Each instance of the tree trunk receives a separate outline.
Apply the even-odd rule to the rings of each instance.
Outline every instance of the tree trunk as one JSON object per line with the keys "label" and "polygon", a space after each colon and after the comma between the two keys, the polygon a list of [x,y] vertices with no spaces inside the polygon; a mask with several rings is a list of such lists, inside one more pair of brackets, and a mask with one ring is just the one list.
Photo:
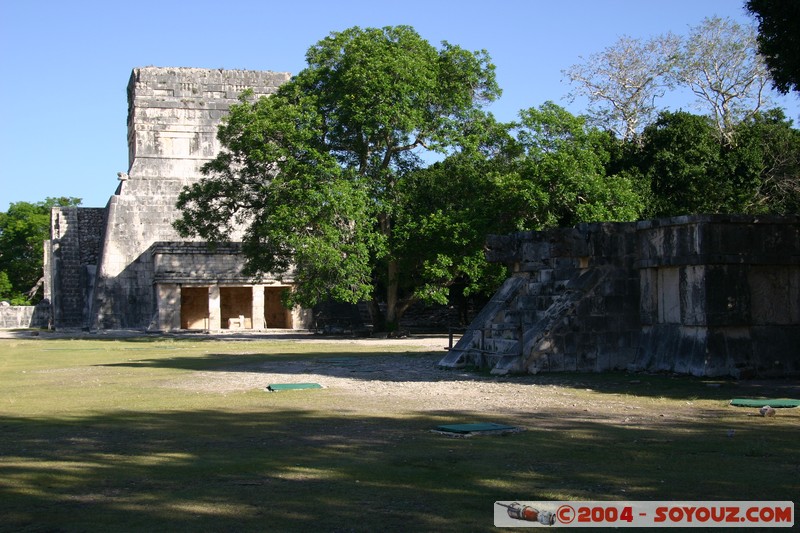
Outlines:
{"label": "tree trunk", "polygon": [[45,279],[44,277],[41,277],[33,287],[26,293],[27,299],[32,301],[38,292],[41,287],[43,286]]}
{"label": "tree trunk", "polygon": [[385,318],[380,310],[380,305],[378,300],[377,295],[373,295],[373,297],[368,303],[368,308],[369,312],[372,322],[372,326],[374,331],[384,331],[386,328],[385,322]]}
{"label": "tree trunk", "polygon": [[389,260],[387,270],[387,293],[386,295],[387,305],[385,321],[387,329],[390,331],[396,330],[398,326],[398,290],[399,286],[398,271],[398,265],[396,260]]}

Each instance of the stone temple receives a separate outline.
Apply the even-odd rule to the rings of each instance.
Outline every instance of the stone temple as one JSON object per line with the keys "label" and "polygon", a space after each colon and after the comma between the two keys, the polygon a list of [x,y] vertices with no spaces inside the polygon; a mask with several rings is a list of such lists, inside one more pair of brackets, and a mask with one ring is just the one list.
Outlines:
{"label": "stone temple", "polygon": [[612,370],[658,371],[701,376],[780,377],[800,375],[800,216],[695,215],[627,223],[596,223],[543,231],[488,237],[487,260],[507,264],[513,272],[439,365],[450,367],[474,366],[490,368],[493,373],[564,371],[597,372]]}
{"label": "stone temple", "polygon": [[[605,370],[663,371],[708,376],[800,376],[800,217],[711,216],[682,217],[629,223],[583,224],[576,227],[487,237],[487,259],[508,265],[512,274],[470,324],[466,332],[440,362],[443,367],[483,366],[495,373]],[[244,262],[234,234],[230,243],[211,248],[204,241],[183,241],[171,225],[179,216],[175,204],[182,187],[201,179],[201,167],[221,150],[216,135],[220,121],[245,88],[258,95],[269,95],[290,78],[287,73],[146,67],[133,70],[128,87],[128,127],[129,171],[119,174],[119,186],[104,208],[53,208],[50,240],[45,246],[45,297],[50,309],[11,322],[11,328],[46,317],[54,328],[223,331],[227,330],[308,329],[312,322],[312,310],[283,308],[281,294],[292,287],[292,276],[249,279],[240,273]],[[9,312],[0,307],[0,323]]]}
{"label": "stone temple", "polygon": [[56,328],[173,330],[180,329],[222,330],[227,329],[302,329],[308,327],[309,313],[303,309],[287,310],[281,304],[281,293],[291,288],[292,280],[267,276],[256,283],[240,274],[243,259],[236,243],[210,248],[203,242],[185,242],[171,226],[180,214],[174,206],[182,187],[201,179],[201,166],[216,155],[221,148],[215,134],[222,118],[245,88],[257,95],[269,95],[290,77],[288,73],[184,68],[134,68],[128,86],[128,128],[129,172],[120,174],[117,189],[104,208],[55,208],[52,213],[50,242],[45,246],[46,298],[51,301],[52,323]]}

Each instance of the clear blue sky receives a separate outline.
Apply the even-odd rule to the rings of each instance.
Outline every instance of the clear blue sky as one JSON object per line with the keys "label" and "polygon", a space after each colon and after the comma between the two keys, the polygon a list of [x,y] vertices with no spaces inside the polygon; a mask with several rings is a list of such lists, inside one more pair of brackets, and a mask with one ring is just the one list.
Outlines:
{"label": "clear blue sky", "polygon": [[[103,207],[117,186],[116,172],[128,170],[126,128],[126,87],[131,69],[142,65],[287,71],[295,74],[304,67],[307,48],[331,32],[352,26],[375,27],[404,24],[412,26],[425,38],[437,46],[443,39],[471,50],[486,49],[495,62],[503,96],[491,109],[500,120],[514,120],[518,111],[552,100],[577,114],[583,111],[581,102],[570,106],[564,99],[570,86],[562,80],[562,70],[611,44],[622,35],[646,38],[668,31],[683,33],[706,17],[716,15],[751,23],[741,0],[446,0],[406,1],[358,0],[220,0],[102,1],[0,0],[0,211],[17,201],[38,201],[50,196],[83,197],[83,206]],[[790,97],[777,101],[798,122],[798,99]]]}

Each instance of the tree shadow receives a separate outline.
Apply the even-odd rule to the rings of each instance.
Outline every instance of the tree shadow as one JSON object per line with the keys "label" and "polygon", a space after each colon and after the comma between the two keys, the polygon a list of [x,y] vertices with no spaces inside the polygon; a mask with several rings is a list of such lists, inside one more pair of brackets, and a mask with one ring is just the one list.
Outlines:
{"label": "tree shadow", "polygon": [[[297,341],[338,342],[355,340],[380,343],[388,341],[385,337],[365,337],[341,334],[312,333],[301,330],[274,330],[262,331],[240,330],[225,330],[212,332],[184,330],[163,332],[161,331],[149,332],[137,329],[86,330],[74,328],[51,330],[40,328],[19,328],[2,330],[6,337],[19,340],[30,339],[40,341],[75,340],[109,341],[139,343],[153,343],[166,341],[183,342],[220,342],[277,341]],[[419,338],[441,340],[443,348],[448,345],[450,335],[446,332],[433,332],[422,335],[412,335],[390,339],[398,345],[403,345],[404,341]]]}
{"label": "tree shadow", "polygon": [[526,431],[507,436],[452,438],[430,431],[440,424],[475,420],[475,412],[454,411],[412,416],[361,416],[297,409],[249,411],[201,410],[165,412],[112,412],[73,417],[1,417],[0,423],[4,436],[0,449],[0,507],[3,530],[146,530],[327,531],[486,531],[492,528],[494,500],[618,499],[645,500],[786,500],[795,490],[800,461],[791,426],[773,424],[739,428],[732,438],[726,425],[708,418],[701,423],[678,421],[646,428],[628,428],[602,420],[586,420],[565,409],[532,419],[530,411],[510,411],[498,422],[523,426]]}
{"label": "tree shadow", "polygon": [[[145,333],[139,330],[115,330],[96,332],[73,331],[49,332],[38,330],[6,331],[12,338],[25,339],[36,333],[36,340],[86,340],[129,343],[146,347],[162,342],[215,344],[236,342],[245,347],[249,341],[337,341],[324,351],[305,353],[288,352],[233,354],[220,352],[196,356],[182,355],[134,360],[105,366],[171,368],[184,370],[297,374],[305,372],[326,376],[355,378],[373,381],[379,379],[397,382],[455,381],[476,380],[559,386],[578,389],[588,389],[603,394],[630,395],[679,399],[728,400],[739,397],[752,398],[800,398],[800,380],[789,378],[750,379],[737,380],[729,377],[712,378],[662,373],[611,371],[600,373],[549,372],[536,375],[493,376],[478,369],[442,369],[437,366],[444,352],[397,351],[398,347],[402,348],[404,339],[396,339],[397,343],[389,349],[380,350],[388,345],[376,345],[374,351],[352,351],[343,340],[353,340],[341,335],[326,335],[295,332],[231,332],[211,335],[199,332]],[[382,356],[418,363],[397,370],[397,364],[388,365],[377,362]],[[443,349],[448,343],[448,334],[424,335],[441,340]],[[289,369],[280,366],[290,361],[295,361]],[[62,350],[76,350],[70,346]],[[424,368],[419,365],[424,360]]]}
{"label": "tree shadow", "polygon": [[327,351],[300,353],[277,351],[273,353],[258,352],[245,354],[211,353],[200,356],[183,356],[144,358],[97,366],[144,368],[165,368],[217,372],[234,372],[331,377],[345,377],[356,380],[419,383],[422,387],[426,383],[455,382],[468,381],[565,387],[603,394],[691,400],[728,400],[739,397],[766,398],[800,398],[800,381],[789,379],[739,380],[724,378],[704,378],[680,375],[611,371],[600,373],[572,373],[568,372],[497,376],[478,369],[448,369],[437,366],[442,354],[435,352],[349,351],[347,345],[338,345]]}

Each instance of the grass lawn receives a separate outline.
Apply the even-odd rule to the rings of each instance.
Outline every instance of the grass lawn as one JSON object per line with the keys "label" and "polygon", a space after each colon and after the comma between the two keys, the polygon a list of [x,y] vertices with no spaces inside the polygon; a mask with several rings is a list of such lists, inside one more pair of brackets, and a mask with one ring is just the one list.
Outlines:
{"label": "grass lawn", "polygon": [[[756,409],[728,407],[730,398],[786,394],[769,383],[754,388],[752,384],[659,375],[544,375],[507,378],[445,370],[432,376],[357,372],[358,366],[396,352],[397,361],[434,362],[443,354],[398,341],[394,344],[170,339],[146,338],[107,340],[0,339],[0,531],[492,531],[494,502],[500,500],[796,500],[800,494],[800,409],[780,409],[774,418],[759,417]],[[338,381],[331,372],[323,389],[269,393],[258,380],[261,373],[277,374],[326,357],[338,362],[350,381]],[[505,436],[447,437],[431,431],[437,424],[487,421],[523,426],[525,431]],[[493,397],[511,387],[510,400],[498,406]],[[295,382],[306,376],[297,372],[282,374]],[[205,385],[224,381],[234,386],[216,388]],[[325,382],[325,371],[307,379]]]}

